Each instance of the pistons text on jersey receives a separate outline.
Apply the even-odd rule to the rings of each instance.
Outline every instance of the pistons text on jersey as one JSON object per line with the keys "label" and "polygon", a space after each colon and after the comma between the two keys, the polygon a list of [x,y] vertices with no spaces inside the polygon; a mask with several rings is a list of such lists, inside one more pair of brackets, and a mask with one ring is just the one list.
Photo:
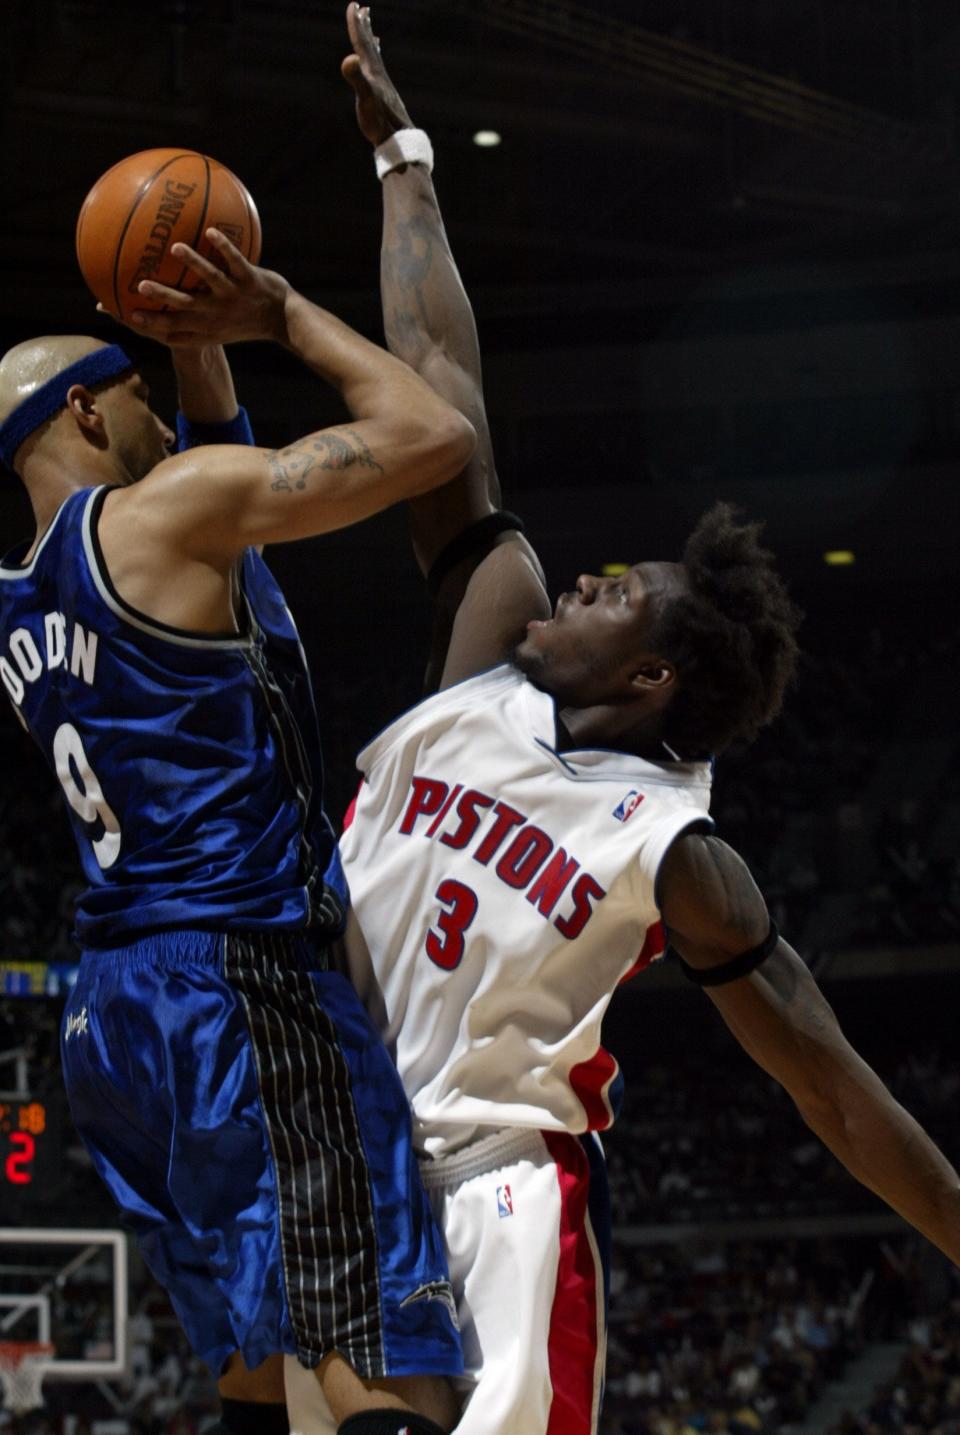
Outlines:
{"label": "pistons text on jersey", "polygon": [[[580,935],[606,891],[599,882],[541,828],[528,822],[526,814],[480,790],[416,774],[411,781],[410,797],[398,829],[403,836],[420,835],[460,852],[470,848],[473,860],[486,867],[500,854],[493,871],[507,887],[526,894],[526,900],[569,941]],[[555,917],[554,912],[565,893],[570,903]]]}

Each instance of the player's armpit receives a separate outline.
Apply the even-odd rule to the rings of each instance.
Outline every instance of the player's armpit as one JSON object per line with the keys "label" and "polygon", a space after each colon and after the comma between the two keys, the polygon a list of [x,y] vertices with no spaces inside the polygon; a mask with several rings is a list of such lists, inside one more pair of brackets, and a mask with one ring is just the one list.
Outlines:
{"label": "player's armpit", "polygon": [[540,563],[529,543],[515,531],[505,534],[473,571],[454,618],[441,684],[445,688],[509,659],[531,620],[551,616]]}

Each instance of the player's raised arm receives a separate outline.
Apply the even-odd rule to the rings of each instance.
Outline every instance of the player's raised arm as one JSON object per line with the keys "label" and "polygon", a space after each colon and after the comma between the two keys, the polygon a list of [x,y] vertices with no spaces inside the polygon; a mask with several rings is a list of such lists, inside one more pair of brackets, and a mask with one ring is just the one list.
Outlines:
{"label": "player's raised arm", "polygon": [[673,844],[662,866],[659,883],[661,908],[670,939],[694,980],[700,981],[743,1048],[788,1091],[804,1120],[856,1178],[876,1193],[954,1261],[960,1263],[960,1178],[941,1152],[846,1040],[832,1011],[801,959],[772,929],[766,906],[743,860],[718,838],[689,834]]}
{"label": "player's raised arm", "polygon": [[353,421],[309,434],[280,450],[213,446],[177,455],[156,468],[143,482],[115,496],[110,505],[149,524],[154,542],[200,561],[222,566],[249,545],[300,538],[342,527],[450,479],[471,455],[475,440],[470,424],[406,366],[294,291],[280,276],[251,265],[224,236],[213,230],[207,233],[227,265],[225,274],[184,245],[181,256],[210,287],[207,295],[187,295],[147,281],[140,288],[146,297],[163,299],[171,312],[139,314],[139,330],[176,348],[195,347],[201,339],[229,342],[270,338],[292,349],[314,372],[341,393]]}
{"label": "player's raised arm", "polygon": [[376,149],[383,180],[383,237],[381,255],[381,293],[387,346],[470,420],[478,435],[476,452],[455,481],[409,503],[413,547],[424,574],[434,574],[433,587],[439,608],[434,657],[444,648],[461,601],[443,679],[445,685],[508,656],[528,621],[550,614],[539,564],[528,544],[498,516],[500,494],[483,397],[480,355],[473,312],[452,255],[428,166],[422,162],[403,163],[404,153],[423,153],[423,144],[396,89],[387,74],[366,6],[348,5],[347,24],[353,51],[343,62],[342,73],[355,91],[359,129]]}
{"label": "player's raised arm", "polygon": [[188,424],[214,428],[231,425],[237,418],[239,407],[230,367],[223,345],[206,344],[193,347],[174,347],[171,352],[177,387],[179,411]]}

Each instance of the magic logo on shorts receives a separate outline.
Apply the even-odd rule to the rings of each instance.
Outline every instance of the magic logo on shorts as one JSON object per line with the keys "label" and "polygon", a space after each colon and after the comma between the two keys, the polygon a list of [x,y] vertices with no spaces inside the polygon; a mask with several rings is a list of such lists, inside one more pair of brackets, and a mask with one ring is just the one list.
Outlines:
{"label": "magic logo on shorts", "polygon": [[65,1033],[65,1041],[77,1035],[86,1035],[88,1031],[88,1012],[85,1004],[77,1014],[68,1014]]}
{"label": "magic logo on shorts", "polygon": [[440,1301],[447,1309],[455,1328],[459,1331],[459,1322],[452,1287],[449,1281],[431,1281],[420,1286],[404,1298],[400,1303],[401,1308],[407,1307],[416,1302],[425,1300],[432,1301]]}

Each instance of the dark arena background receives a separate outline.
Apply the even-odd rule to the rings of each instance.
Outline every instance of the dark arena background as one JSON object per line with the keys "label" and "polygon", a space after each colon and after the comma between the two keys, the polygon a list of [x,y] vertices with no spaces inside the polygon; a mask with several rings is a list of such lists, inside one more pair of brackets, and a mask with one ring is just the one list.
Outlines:
{"label": "dark arena background", "polygon": [[[523,514],[555,595],[580,572],[675,555],[700,512],[720,496],[761,521],[806,617],[801,678],[780,719],[753,748],[718,763],[714,809],[720,833],[747,856],[780,927],[810,965],[854,1042],[955,1163],[960,1157],[960,765],[957,550],[960,539],[960,8],[947,0],[380,0],[372,14],[393,78],[437,150],[435,177],[454,251],[476,309],[504,501]],[[624,1116],[608,1137],[616,1233],[604,1435],[887,1435],[955,1435],[960,1429],[960,1283],[955,1269],[842,1171],[802,1124],[788,1099],[741,1053],[708,1002],[667,961],[619,992],[605,1030],[626,1077]],[[340,0],[158,0],[150,5],[92,0],[7,0],[2,9],[0,350],[38,333],[87,332],[123,342],[137,357],[167,418],[176,408],[167,354],[97,316],[73,261],[74,220],[89,185],[125,153],[174,143],[216,155],[249,185],[262,215],[263,263],[376,339],[380,193],[338,66],[346,48]],[[48,1338],[75,1372],[44,1380],[45,1407],[0,1421],[19,1435],[197,1435],[216,1418],[216,1393],[132,1248],[105,1240],[116,1220],[72,1129],[61,1091],[56,1033],[74,959],[69,930],[78,872],[56,784],[6,706],[0,716],[0,1342]],[[338,821],[353,791],[355,750],[420,692],[428,609],[398,511],[351,531],[270,552],[312,664],[325,741],[329,812]],[[343,416],[334,399],[279,349],[241,345],[230,356],[259,441],[275,445]],[[0,540],[5,550],[30,532],[30,511],[13,477],[0,482]]]}

